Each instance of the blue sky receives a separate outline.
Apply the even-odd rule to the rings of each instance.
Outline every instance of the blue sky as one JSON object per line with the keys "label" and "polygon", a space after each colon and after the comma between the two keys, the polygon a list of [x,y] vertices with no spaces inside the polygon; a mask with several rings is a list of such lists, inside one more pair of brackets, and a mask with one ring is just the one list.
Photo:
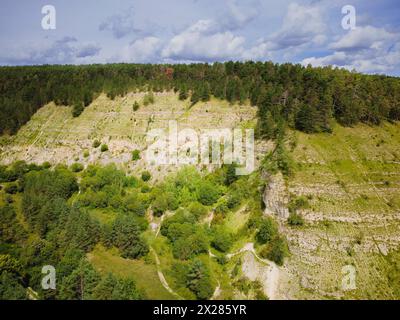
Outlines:
{"label": "blue sky", "polygon": [[[2,0],[0,4],[0,65],[109,63],[113,62],[162,63],[208,62],[234,60],[252,60],[311,64],[315,66],[332,65],[367,73],[381,73],[400,76],[400,0],[360,0],[328,1],[306,0],[302,1],[226,0],[84,0]],[[56,30],[43,30],[41,23],[44,16],[41,12],[43,5],[53,5],[56,10]],[[341,22],[344,16],[341,11],[344,5],[352,5],[356,10],[356,27],[352,30],[343,30]]]}

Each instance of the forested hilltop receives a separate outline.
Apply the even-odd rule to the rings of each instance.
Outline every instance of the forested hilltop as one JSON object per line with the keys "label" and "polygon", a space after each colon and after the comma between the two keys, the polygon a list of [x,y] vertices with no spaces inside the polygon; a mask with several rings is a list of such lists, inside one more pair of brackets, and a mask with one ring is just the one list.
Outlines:
{"label": "forested hilltop", "polygon": [[77,116],[103,91],[112,99],[133,90],[150,90],[156,92],[166,90],[173,90],[179,93],[180,100],[190,98],[193,104],[199,101],[207,101],[211,95],[232,102],[243,102],[250,100],[251,104],[259,107],[259,135],[268,137],[273,135],[277,124],[285,122],[291,127],[306,132],[330,131],[330,120],[334,118],[342,125],[352,125],[360,122],[378,124],[383,120],[400,120],[400,78],[374,75],[365,75],[340,69],[304,67],[298,64],[275,64],[271,62],[226,62],[226,63],[178,65],[122,64],[71,66],[50,65],[42,66],[10,67],[0,67],[0,133],[14,134],[41,106],[53,100],[57,105],[73,105],[73,115]]}

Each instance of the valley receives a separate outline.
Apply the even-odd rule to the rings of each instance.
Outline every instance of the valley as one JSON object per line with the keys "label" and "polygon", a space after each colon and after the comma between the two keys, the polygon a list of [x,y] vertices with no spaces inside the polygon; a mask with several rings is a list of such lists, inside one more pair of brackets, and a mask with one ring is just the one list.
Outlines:
{"label": "valley", "polygon": [[[249,176],[241,177],[232,184],[219,184],[226,174],[223,168],[199,165],[194,167],[156,166],[147,163],[143,157],[133,161],[132,150],[139,150],[142,157],[147,147],[146,133],[153,128],[167,128],[169,120],[177,120],[179,128],[192,128],[196,130],[240,127],[257,128],[257,109],[249,105],[233,104],[214,98],[207,102],[200,102],[192,106],[189,101],[179,100],[177,94],[165,91],[155,94],[155,103],[145,106],[142,101],[146,93],[130,93],[112,100],[102,94],[87,107],[79,117],[71,117],[71,107],[48,104],[37,111],[15,136],[1,136],[0,163],[9,166],[21,160],[29,163],[72,166],[77,162],[84,167],[75,174],[81,187],[68,201],[72,203],[83,201],[89,189],[82,189],[82,181],[91,185],[85,172],[92,166],[106,167],[112,164],[127,176],[138,177],[144,170],[152,174],[149,182],[136,182],[123,189],[123,199],[136,193],[148,203],[140,219],[144,223],[143,238],[150,250],[139,258],[124,257],[116,246],[105,246],[101,241],[90,248],[86,255],[88,261],[101,275],[111,273],[119,277],[133,279],[138,289],[149,299],[196,299],[196,294],[182,277],[193,260],[207,266],[210,289],[205,298],[220,299],[397,299],[398,289],[390,280],[389,274],[400,243],[400,124],[385,122],[378,126],[359,124],[349,128],[334,123],[331,133],[305,133],[295,130],[288,130],[284,143],[292,160],[292,171],[289,175],[269,171],[263,164],[263,158],[276,147],[273,140],[257,139],[255,145],[256,171]],[[270,216],[277,224],[278,232],[287,239],[287,254],[283,263],[279,265],[265,257],[266,245],[257,241],[257,227],[253,226],[256,221]],[[177,223],[175,232],[190,235],[186,221],[192,221],[198,231],[213,243],[193,255],[184,251],[178,253],[188,258],[179,258],[173,243],[180,240],[169,228],[163,229],[166,223]],[[123,209],[108,202],[99,206],[83,202],[82,208],[101,228],[113,225]],[[193,203],[197,205],[192,188],[202,179],[212,182],[220,191],[220,195],[210,203],[204,202],[196,209]],[[161,216],[155,212],[155,199],[166,193],[176,193],[178,204],[164,208]],[[342,289],[343,267],[351,265],[356,269],[355,288],[347,291]],[[6,202],[7,181],[0,192],[0,203]],[[237,203],[227,206],[225,202],[239,191]],[[229,239],[216,240],[216,233],[223,229]],[[92,145],[95,140],[108,146],[105,152]],[[20,209],[16,207],[18,218],[22,224],[28,224]],[[290,223],[292,215],[302,216],[301,223]],[[20,195],[12,195],[14,208],[18,203]],[[131,107],[136,100],[141,107],[135,111]],[[188,216],[188,212],[199,217],[194,220]],[[31,238],[36,238],[36,232],[29,231]]]}

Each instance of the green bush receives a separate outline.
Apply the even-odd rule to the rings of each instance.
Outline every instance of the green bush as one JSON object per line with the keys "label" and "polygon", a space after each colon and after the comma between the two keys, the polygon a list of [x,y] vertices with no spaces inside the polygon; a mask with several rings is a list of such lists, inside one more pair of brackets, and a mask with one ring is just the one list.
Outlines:
{"label": "green bush", "polygon": [[166,195],[165,194],[161,194],[157,196],[152,205],[152,209],[155,216],[160,216],[165,213],[165,212],[168,208],[168,200]]}
{"label": "green bush", "polygon": [[140,159],[140,151],[138,149],[134,149],[136,150],[132,151],[132,161],[136,161]]}
{"label": "green bush", "polygon": [[44,169],[48,169],[52,166],[51,165],[48,161],[44,162],[43,161],[42,168]]}
{"label": "green bush", "polygon": [[225,228],[222,227],[218,227],[213,230],[213,236],[211,241],[211,245],[216,249],[222,252],[227,252],[231,247],[233,243],[233,238],[232,234],[228,232]]}
{"label": "green bush", "polygon": [[83,112],[84,108],[84,107],[82,103],[78,103],[73,106],[72,113],[73,117],[77,117]]}
{"label": "green bush", "polygon": [[173,253],[174,257],[182,260],[186,260],[191,258],[202,253],[207,253],[209,245],[208,239],[204,233],[199,230],[193,234],[179,237],[176,241],[173,242]]}
{"label": "green bush", "polygon": [[261,256],[275,262],[277,265],[282,266],[284,262],[284,259],[288,254],[289,253],[287,244],[286,239],[280,236],[276,236],[267,246],[264,247],[260,253]]}
{"label": "green bush", "polygon": [[143,100],[143,104],[146,106],[150,104],[153,104],[154,102],[155,101],[153,92],[150,92],[144,96]]}
{"label": "green bush", "polygon": [[241,196],[238,192],[234,192],[228,196],[227,207],[230,209],[232,209],[239,205],[241,201]]}
{"label": "green bush", "polygon": [[225,185],[229,186],[230,185],[238,179],[238,177],[236,174],[236,169],[237,165],[235,163],[227,165],[226,173],[225,178],[225,182],[224,180]]}
{"label": "green bush", "polygon": [[141,175],[141,179],[145,182],[150,180],[151,179],[151,175],[149,171],[143,171]]}
{"label": "green bush", "polygon": [[207,208],[203,206],[203,205],[198,202],[193,202],[188,206],[188,210],[198,219],[206,215],[207,213]]}
{"label": "green bush", "polygon": [[146,255],[148,253],[149,249],[146,243],[142,238],[140,234],[142,228],[135,217],[130,215],[119,214],[113,224],[113,245],[120,249],[123,257],[128,258],[135,259],[142,256]]}
{"label": "green bush", "polygon": [[92,145],[94,149],[95,148],[96,148],[100,146],[101,142],[98,140],[94,140]]}
{"label": "green bush", "polygon": [[138,110],[140,106],[138,102],[136,101],[134,102],[132,107],[133,111],[137,111]]}
{"label": "green bush", "polygon": [[4,190],[7,194],[16,194],[18,192],[18,188],[17,184],[13,183],[12,183],[8,185],[7,185]]}
{"label": "green bush", "polygon": [[83,154],[84,158],[88,158],[90,154],[88,150],[85,150]]}
{"label": "green bush", "polygon": [[260,222],[260,225],[258,231],[256,235],[256,239],[260,244],[264,244],[268,242],[276,236],[278,232],[278,230],[277,226],[275,222],[271,217],[267,217]]}
{"label": "green bush", "polygon": [[102,144],[101,147],[101,152],[105,152],[108,151],[108,146],[106,144]]}
{"label": "green bush", "polygon": [[198,189],[198,198],[200,203],[204,205],[211,205],[215,203],[218,199],[219,197],[219,193],[215,185],[214,185],[207,181],[203,181],[200,185]]}
{"label": "green bush", "polygon": [[309,203],[307,198],[304,196],[300,196],[292,199],[290,201],[288,206],[289,212],[294,213],[299,209],[305,209],[309,207]]}
{"label": "green bush", "polygon": [[212,295],[214,290],[211,282],[210,271],[207,265],[199,259],[195,259],[191,264],[190,268],[187,275],[187,287],[195,294],[197,298],[202,300],[209,299]]}
{"label": "green bush", "polygon": [[70,169],[71,171],[76,173],[77,172],[81,172],[84,168],[84,166],[82,164],[78,163],[73,163],[70,167]]}
{"label": "green bush", "polygon": [[302,226],[304,224],[304,220],[302,216],[301,215],[294,212],[291,212],[289,216],[287,221],[289,225],[294,226]]}

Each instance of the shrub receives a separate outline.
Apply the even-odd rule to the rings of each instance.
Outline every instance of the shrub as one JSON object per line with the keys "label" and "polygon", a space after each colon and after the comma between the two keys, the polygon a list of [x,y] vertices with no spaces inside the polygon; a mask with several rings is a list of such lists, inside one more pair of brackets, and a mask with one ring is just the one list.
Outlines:
{"label": "shrub", "polygon": [[73,106],[72,113],[73,117],[77,117],[83,112],[84,108],[83,104],[82,103],[78,103]]}
{"label": "shrub", "polygon": [[149,93],[145,95],[143,100],[143,104],[146,106],[150,104],[153,104],[155,99],[154,100],[154,96],[153,92],[149,92]]}
{"label": "shrub", "polygon": [[101,152],[105,152],[108,151],[108,146],[106,144],[102,144],[101,147]]}
{"label": "shrub", "polygon": [[85,150],[83,154],[84,158],[90,157],[88,156],[90,155],[88,150]]}
{"label": "shrub", "polygon": [[210,271],[206,264],[204,264],[200,259],[195,259],[191,264],[190,268],[187,275],[187,287],[195,294],[197,298],[202,300],[207,299],[211,297],[214,291],[211,282]]}
{"label": "shrub", "polygon": [[282,266],[284,261],[284,259],[288,254],[289,253],[286,240],[283,237],[277,236],[266,246],[264,247],[260,253],[261,256],[275,262],[277,265]]}
{"label": "shrub", "polygon": [[200,203],[204,205],[211,205],[217,201],[219,197],[219,193],[215,186],[207,181],[202,183],[198,189],[198,198]]}
{"label": "shrub", "polygon": [[74,163],[70,166],[70,170],[73,172],[81,172],[84,168],[84,166],[82,164],[78,163]]}
{"label": "shrub", "polygon": [[202,253],[206,253],[208,251],[209,243],[207,238],[205,234],[199,230],[193,234],[179,237],[176,241],[173,242],[173,253],[174,257],[182,260],[186,260],[192,258],[192,257]]}
{"label": "shrub", "polygon": [[161,195],[157,196],[152,205],[152,209],[155,216],[161,216],[168,208],[168,202],[167,198],[165,194],[159,194]]}
{"label": "shrub", "polygon": [[266,217],[268,218],[263,219],[260,224],[259,229],[256,235],[256,239],[259,243],[264,244],[268,242],[275,237],[278,231],[278,230],[277,226],[275,222],[271,217]]}
{"label": "shrub", "polygon": [[215,228],[213,233],[213,237],[211,241],[211,245],[216,249],[222,252],[227,252],[230,248],[231,247],[233,242],[233,238],[232,234],[228,232],[225,228],[221,227],[216,227],[218,228]]}
{"label": "shrub", "polygon": [[101,143],[99,140],[94,140],[92,146],[95,148],[99,147]]}
{"label": "shrub", "polygon": [[133,111],[137,111],[138,110],[140,106],[138,102],[136,101],[135,101],[132,107]]}
{"label": "shrub", "polygon": [[303,196],[301,196],[293,199],[292,198],[288,206],[289,211],[294,213],[296,210],[300,209],[304,209],[309,207],[309,203],[307,198]]}
{"label": "shrub", "polygon": [[140,235],[141,228],[134,216],[119,214],[113,224],[113,245],[119,248],[124,258],[136,259],[147,254],[149,250],[147,245]]}
{"label": "shrub", "polygon": [[141,175],[141,179],[146,182],[147,180],[148,182],[151,178],[151,175],[149,171],[143,171]]}
{"label": "shrub", "polygon": [[228,198],[227,205],[228,208],[231,209],[232,209],[239,205],[241,201],[241,197],[239,193],[237,192],[233,192],[235,193],[230,194]]}
{"label": "shrub", "polygon": [[11,194],[16,194],[18,192],[18,188],[17,184],[13,183],[12,183],[8,185],[7,185],[4,190],[6,193]]}
{"label": "shrub", "polygon": [[226,198],[221,198],[218,202],[215,208],[215,213],[224,214],[228,212],[229,210],[227,203],[227,202]]}
{"label": "shrub", "polygon": [[44,169],[48,169],[52,166],[51,165],[48,161],[44,162],[43,161],[42,168]]}
{"label": "shrub", "polygon": [[140,159],[140,151],[138,149],[134,149],[136,150],[132,151],[132,161],[135,161]]}
{"label": "shrub", "polygon": [[238,179],[238,177],[236,174],[236,168],[237,166],[234,162],[233,164],[227,165],[226,174],[224,183],[228,186],[230,185]]}
{"label": "shrub", "polygon": [[188,210],[198,219],[201,217],[205,216],[207,213],[207,209],[203,205],[198,202],[193,202],[188,206]]}
{"label": "shrub", "polygon": [[287,221],[289,225],[294,226],[302,226],[304,224],[304,220],[302,216],[301,215],[294,212],[291,212],[289,216]]}

